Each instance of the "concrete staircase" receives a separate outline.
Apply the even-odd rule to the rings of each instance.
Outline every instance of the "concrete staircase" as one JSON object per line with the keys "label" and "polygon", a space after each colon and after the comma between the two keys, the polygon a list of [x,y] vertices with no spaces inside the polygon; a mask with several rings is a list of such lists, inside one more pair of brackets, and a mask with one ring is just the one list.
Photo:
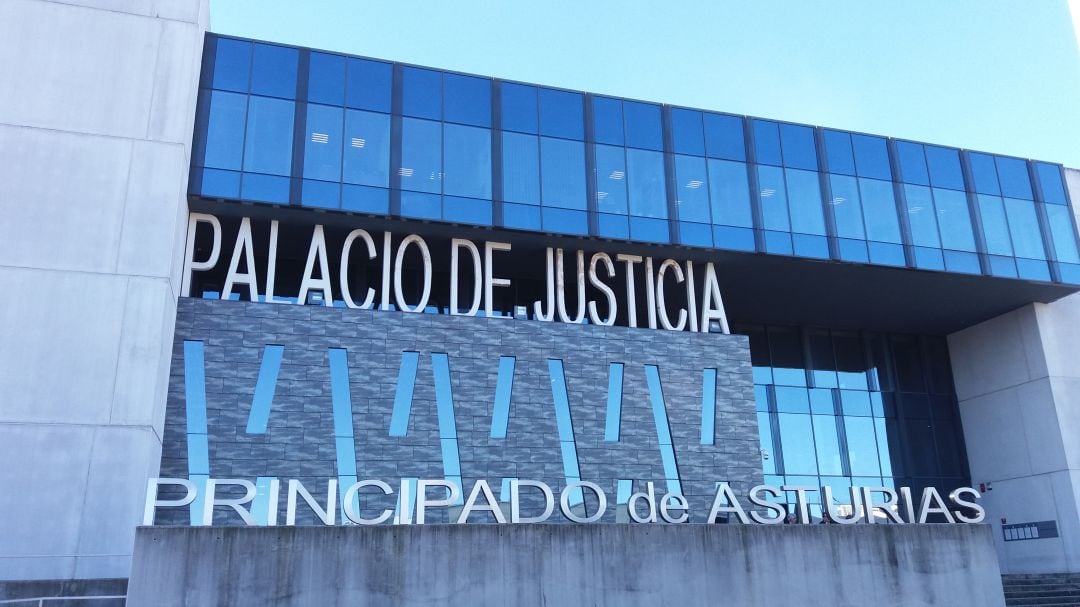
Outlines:
{"label": "concrete staircase", "polygon": [[1002,576],[1004,592],[1007,606],[1056,607],[1080,607],[1080,573],[1061,573],[1057,574],[1015,574]]}

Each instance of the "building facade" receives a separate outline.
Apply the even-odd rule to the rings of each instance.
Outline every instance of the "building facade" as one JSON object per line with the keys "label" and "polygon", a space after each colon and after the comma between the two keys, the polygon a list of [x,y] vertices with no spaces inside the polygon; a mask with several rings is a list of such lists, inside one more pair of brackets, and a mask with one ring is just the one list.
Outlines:
{"label": "building facade", "polygon": [[[444,478],[467,489],[484,480],[505,505],[513,479],[541,480],[555,488],[586,480],[603,487],[612,503],[599,522],[625,522],[627,497],[653,483],[658,492],[686,496],[693,522],[703,522],[717,483],[727,482],[741,494],[758,484],[830,487],[833,505],[811,493],[811,515],[859,510],[851,487],[980,488],[1003,572],[1080,572],[1080,370],[1075,336],[1080,268],[1074,207],[1080,174],[1061,165],[846,131],[605,96],[209,34],[205,2],[117,8],[110,3],[13,0],[0,9],[0,41],[34,60],[0,67],[0,84],[39,80],[44,88],[0,96],[0,152],[7,177],[0,181],[0,276],[12,292],[34,294],[0,303],[5,339],[0,346],[0,436],[5,492],[0,501],[0,580],[126,578],[148,477],[245,478],[257,486],[251,516],[264,525],[283,507],[269,496],[272,479],[299,479],[317,496],[365,478],[413,488],[418,478]],[[356,503],[406,523],[416,513],[414,501],[366,493]],[[204,503],[159,510],[158,524],[200,524]],[[595,495],[578,487],[566,497],[571,511],[584,518],[599,510]],[[216,509],[214,524],[242,524],[234,512]],[[348,501],[338,494],[333,509],[340,524]],[[307,509],[300,524],[330,515]]]}

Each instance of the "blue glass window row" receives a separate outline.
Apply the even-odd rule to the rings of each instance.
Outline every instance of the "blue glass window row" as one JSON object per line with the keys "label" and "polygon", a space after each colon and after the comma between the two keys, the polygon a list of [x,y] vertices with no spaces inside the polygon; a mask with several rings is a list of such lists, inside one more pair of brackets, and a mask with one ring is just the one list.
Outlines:
{"label": "blue glass window row", "polygon": [[210,35],[207,41],[190,190],[197,195],[553,232],[1037,280],[1080,283],[1080,259],[1075,228],[1060,166],[867,135],[593,95]]}
{"label": "blue glass window row", "polygon": [[809,477],[821,483],[866,484],[867,479],[879,479],[887,486],[908,485],[912,479],[944,484],[963,484],[968,474],[946,343],[939,337],[877,334],[784,326],[745,325],[733,329],[750,337],[763,466],[766,475]]}

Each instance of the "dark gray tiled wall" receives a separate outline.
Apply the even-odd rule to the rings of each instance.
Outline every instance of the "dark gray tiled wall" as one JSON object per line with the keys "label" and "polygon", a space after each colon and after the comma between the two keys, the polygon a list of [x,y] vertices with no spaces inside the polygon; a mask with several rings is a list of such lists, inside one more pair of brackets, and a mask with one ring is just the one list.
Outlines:
{"label": "dark gray tiled wall", "polygon": [[[211,476],[215,478],[270,476],[300,479],[317,495],[325,496],[326,480],[336,476],[328,348],[347,348],[358,478],[378,478],[396,487],[401,477],[443,478],[431,352],[449,355],[462,474],[466,492],[479,477],[487,480],[498,497],[502,477],[542,480],[557,490],[565,484],[547,359],[564,361],[581,478],[598,484],[606,490],[610,504],[604,522],[615,521],[616,479],[635,479],[635,490],[644,490],[644,481],[655,480],[659,492],[667,490],[643,366],[658,364],[683,489],[690,503],[692,520],[701,521],[707,515],[716,481],[729,481],[739,495],[763,481],[747,339],[741,336],[511,320],[181,298],[178,312],[160,476],[187,477],[183,341],[204,341]],[[284,353],[266,435],[248,435],[245,428],[265,345],[283,344]],[[421,353],[407,437],[388,436],[401,355],[405,351]],[[489,438],[499,357],[517,357],[506,440]],[[604,442],[609,362],[625,363],[620,442]],[[715,445],[700,445],[702,373],[705,368],[718,369]],[[187,509],[161,509],[158,524],[187,524]],[[240,524],[238,517],[219,507],[215,523]],[[366,508],[393,507],[393,498],[365,500]],[[304,507],[299,522],[313,522]]]}

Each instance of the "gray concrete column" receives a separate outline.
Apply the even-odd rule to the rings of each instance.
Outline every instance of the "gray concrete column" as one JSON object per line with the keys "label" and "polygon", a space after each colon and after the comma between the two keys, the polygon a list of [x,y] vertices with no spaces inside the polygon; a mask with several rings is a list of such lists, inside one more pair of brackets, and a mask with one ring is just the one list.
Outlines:
{"label": "gray concrete column", "polygon": [[[973,483],[990,483],[993,489],[983,499],[994,528],[996,545],[1004,573],[1080,571],[1080,293],[1049,304],[1033,304],[950,335],[948,339]],[[1002,518],[1009,524],[1055,520],[1061,537],[1005,542],[1001,534]],[[1072,200],[1080,203],[1080,171],[1066,171]]]}
{"label": "gray concrete column", "polygon": [[208,19],[208,0],[3,0],[0,9],[0,121],[0,443],[0,579],[127,577],[136,527],[139,522],[146,478],[158,470],[172,338],[187,215],[186,186],[203,37]]}

